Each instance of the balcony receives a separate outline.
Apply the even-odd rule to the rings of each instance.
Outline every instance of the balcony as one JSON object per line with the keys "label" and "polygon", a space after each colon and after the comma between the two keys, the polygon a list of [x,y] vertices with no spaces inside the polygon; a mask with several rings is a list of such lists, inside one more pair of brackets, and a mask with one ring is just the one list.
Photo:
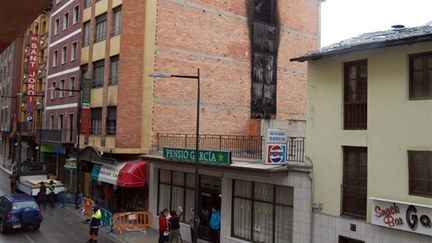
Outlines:
{"label": "balcony", "polygon": [[[227,135],[209,135],[201,134],[199,138],[199,145],[200,149],[217,150],[224,150],[231,151],[233,157],[263,160],[265,153],[265,138],[261,136],[249,136]],[[157,140],[155,146],[158,152],[162,151],[164,147],[191,148],[191,149],[195,148],[195,135],[191,134],[157,133]],[[287,161],[304,162],[304,137],[289,137],[287,144],[287,153],[286,155]]]}
{"label": "balcony", "polygon": [[35,140],[38,141],[46,142],[63,143],[75,143],[76,137],[76,130],[66,129],[58,130],[60,129],[37,129],[37,131],[35,135]]}

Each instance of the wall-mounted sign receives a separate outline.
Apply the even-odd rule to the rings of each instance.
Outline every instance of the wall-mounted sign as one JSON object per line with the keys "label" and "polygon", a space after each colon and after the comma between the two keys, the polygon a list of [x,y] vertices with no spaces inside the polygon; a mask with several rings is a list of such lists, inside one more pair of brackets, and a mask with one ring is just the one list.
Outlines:
{"label": "wall-mounted sign", "polygon": [[286,144],[267,144],[267,153],[266,164],[285,164],[287,163],[286,158]]}
{"label": "wall-mounted sign", "polygon": [[286,130],[276,129],[267,129],[267,135],[266,139],[267,143],[280,144],[282,144],[287,143],[287,132]]}
{"label": "wall-mounted sign", "polygon": [[91,95],[91,79],[89,78],[84,78],[82,79],[81,88],[81,114],[80,133],[83,134],[88,134],[90,129],[91,115],[90,109]]}
{"label": "wall-mounted sign", "polygon": [[432,236],[432,207],[430,206],[409,203],[377,198],[372,198],[371,217],[371,223],[377,225],[404,231]]}
{"label": "wall-mounted sign", "polygon": [[37,67],[38,53],[38,36],[36,35],[31,35],[29,44],[28,65],[27,84],[28,82],[27,89],[26,104],[27,102],[26,109],[26,113],[27,115],[31,115],[33,111],[33,103],[35,102],[35,98],[37,81],[37,71],[38,65]]}
{"label": "wall-mounted sign", "polygon": [[88,134],[90,129],[90,127],[91,111],[89,107],[83,107],[81,110],[81,115],[80,113],[81,118],[80,131],[81,134]]}
{"label": "wall-mounted sign", "polygon": [[[203,150],[199,150],[199,155],[198,159],[200,163],[208,164],[225,165],[231,165],[231,151],[219,151]],[[195,149],[175,148],[163,147],[163,157],[169,160],[177,160],[182,161],[195,162],[195,156],[196,152]]]}

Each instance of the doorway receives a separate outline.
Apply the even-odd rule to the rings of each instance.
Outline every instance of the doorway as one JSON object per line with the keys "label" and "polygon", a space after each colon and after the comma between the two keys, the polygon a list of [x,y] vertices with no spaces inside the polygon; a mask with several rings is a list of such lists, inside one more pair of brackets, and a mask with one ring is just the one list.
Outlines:
{"label": "doorway", "polygon": [[200,209],[198,215],[200,219],[200,224],[198,234],[198,239],[210,240],[209,234],[210,234],[209,224],[212,212],[212,208],[216,207],[220,208],[221,202],[221,178],[219,177],[209,176],[205,175],[201,175],[200,178],[201,182],[200,197]]}

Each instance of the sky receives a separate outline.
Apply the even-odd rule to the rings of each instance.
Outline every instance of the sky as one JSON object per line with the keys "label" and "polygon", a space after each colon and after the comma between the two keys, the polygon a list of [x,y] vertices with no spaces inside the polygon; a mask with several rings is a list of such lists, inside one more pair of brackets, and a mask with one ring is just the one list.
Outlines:
{"label": "sky", "polygon": [[391,25],[401,24],[408,27],[420,26],[432,21],[432,0],[325,0],[321,5],[321,46],[326,46],[364,33],[391,29]]}

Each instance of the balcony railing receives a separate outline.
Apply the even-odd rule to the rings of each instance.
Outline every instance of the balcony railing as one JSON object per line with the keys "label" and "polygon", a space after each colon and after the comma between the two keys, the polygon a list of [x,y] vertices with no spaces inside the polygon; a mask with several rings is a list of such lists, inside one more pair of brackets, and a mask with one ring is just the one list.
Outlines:
{"label": "balcony railing", "polygon": [[[263,159],[265,142],[264,136],[249,136],[227,135],[208,135],[202,134],[199,138],[199,145],[200,149],[219,150],[223,150],[232,151],[232,157],[256,159]],[[157,151],[162,151],[163,147],[194,148],[195,148],[195,135],[191,134],[157,133],[156,147]],[[289,161],[304,162],[304,137],[289,137],[287,145],[287,160]]]}
{"label": "balcony railing", "polygon": [[63,143],[74,143],[76,139],[76,130],[66,129],[58,130],[60,129],[37,129],[35,136],[36,141],[50,142]]}

